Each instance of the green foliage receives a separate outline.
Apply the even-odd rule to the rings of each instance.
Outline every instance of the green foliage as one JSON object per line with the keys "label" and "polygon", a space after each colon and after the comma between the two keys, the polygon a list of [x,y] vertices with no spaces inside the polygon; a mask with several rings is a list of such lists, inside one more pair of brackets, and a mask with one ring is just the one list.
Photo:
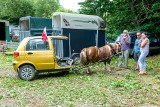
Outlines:
{"label": "green foliage", "polygon": [[73,13],[78,13],[76,12],[75,12],[69,9],[59,8],[60,9],[56,10],[56,12],[60,12]]}
{"label": "green foliage", "polygon": [[[160,1],[158,0],[112,0],[114,1],[106,0],[85,0],[85,2],[83,2],[79,3],[81,8],[78,12],[84,14],[97,15],[103,18],[105,21],[107,25],[106,32],[107,36],[112,36],[110,37],[116,38],[124,29],[128,29],[130,31],[138,30],[147,31],[153,33],[160,34],[160,6]],[[61,12],[75,13],[71,10],[67,10],[63,9],[60,5],[59,0],[7,0],[0,0],[0,19],[8,20],[11,22],[9,23],[14,23],[18,24],[19,20],[19,18],[25,16],[42,17],[46,17],[50,18],[54,12],[58,11]]]}
{"label": "green foliage", "polygon": [[160,1],[158,0],[157,1],[152,3],[153,4],[149,6],[151,6],[150,9],[152,9],[148,12],[150,12],[145,22],[145,23],[142,24],[141,28],[142,30],[146,30],[153,33],[157,33],[158,34],[159,33],[160,35],[160,26],[159,28],[160,22],[160,8],[159,4],[160,6]]}
{"label": "green foliage", "polygon": [[141,82],[136,80],[137,81],[133,80],[128,80],[128,78],[126,82],[126,80],[116,81],[111,83],[110,86],[116,88],[122,88],[124,90],[137,90],[142,88]]}
{"label": "green foliage", "polygon": [[107,29],[107,36],[117,37],[124,29],[128,29],[129,31],[140,30],[147,31],[153,33],[160,33],[160,26],[159,28],[160,20],[160,1],[158,0],[153,0],[149,1],[145,0],[142,1],[138,0],[115,0],[111,1],[107,0],[98,0],[100,1],[94,0],[87,0],[84,2],[80,3],[81,6],[80,13],[85,14],[98,15],[103,18],[106,22],[107,26],[106,31]]}
{"label": "green foliage", "polygon": [[11,22],[9,23],[14,23],[18,24],[19,22],[19,18],[22,17],[26,16],[41,17],[49,17],[49,19],[52,15],[52,13],[56,11],[60,7],[59,0],[34,0],[36,1],[30,0],[0,0],[0,19],[8,20]]}
{"label": "green foliage", "polygon": [[54,12],[58,9],[60,8],[59,0],[36,0],[34,4],[35,8],[35,16],[38,17],[46,17],[51,18],[53,12]]}
{"label": "green foliage", "polygon": [[34,13],[33,5],[27,0],[0,0],[1,4],[0,2],[0,10],[1,10],[0,14],[0,18],[3,19],[8,20],[12,23],[14,22],[18,22],[19,18],[23,16],[30,16],[28,15],[32,16]]}
{"label": "green foliage", "polygon": [[13,55],[7,55],[0,53],[0,70],[6,68],[6,70],[9,64],[10,66],[13,59]]}
{"label": "green foliage", "polygon": [[[50,74],[46,73],[42,75],[42,74],[37,75],[36,79],[32,81],[26,81],[20,80],[17,76],[17,72],[13,71],[12,62],[13,56],[7,56],[1,53],[0,54],[0,67],[3,66],[0,70],[0,103],[4,106],[8,107],[12,106],[19,107],[31,106],[36,107],[53,107],[57,106],[62,107],[80,107],[78,106],[95,107],[117,106],[130,107],[134,106],[138,107],[143,105],[146,106],[159,106],[159,97],[160,93],[159,82],[160,79],[159,72],[160,65],[158,61],[159,61],[160,55],[149,57],[147,57],[147,71],[149,66],[155,68],[148,72],[148,75],[138,75],[138,72],[133,71],[124,69],[120,71],[116,69],[116,65],[115,61],[118,61],[117,57],[112,60],[112,71],[109,73],[103,70],[104,64],[102,63],[96,64],[95,67],[91,68],[92,72],[92,75],[87,75],[85,69],[83,69],[83,73],[78,74],[72,71],[67,75],[63,75]],[[129,61],[130,66],[135,67],[132,57]],[[158,73],[152,73],[156,71]]]}

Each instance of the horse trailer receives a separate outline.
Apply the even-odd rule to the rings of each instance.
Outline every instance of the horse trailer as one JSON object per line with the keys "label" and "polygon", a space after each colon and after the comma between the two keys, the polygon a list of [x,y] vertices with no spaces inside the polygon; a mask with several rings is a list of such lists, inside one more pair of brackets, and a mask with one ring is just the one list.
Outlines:
{"label": "horse trailer", "polygon": [[0,20],[0,33],[1,31],[0,36],[0,51],[3,51],[4,47],[4,45],[6,42],[10,42],[9,28],[9,21],[4,20]]}
{"label": "horse trailer", "polygon": [[0,30],[1,34],[0,37],[0,41],[5,41],[10,42],[9,28],[9,21],[4,20],[0,20]]}
{"label": "horse trailer", "polygon": [[44,28],[46,27],[47,31],[47,35],[51,36],[52,34],[52,19],[50,18],[45,18],[35,17],[28,16],[24,17],[21,17],[19,21],[20,29],[19,36],[20,34],[20,40],[21,42],[23,38],[30,36],[40,36],[42,33]]}
{"label": "horse trailer", "polygon": [[59,50],[57,47],[57,50],[58,56],[63,57],[68,57],[72,58],[75,63],[77,59],[79,62],[79,54],[82,49],[87,47],[94,46],[100,47],[105,45],[106,43],[105,28],[106,26],[104,20],[98,16],[90,15],[79,14],[67,13],[59,12],[55,12],[52,17],[52,21],[53,35],[63,35],[68,37],[69,38],[68,40],[63,42],[64,43],[59,43],[59,46],[61,46],[63,50]]}

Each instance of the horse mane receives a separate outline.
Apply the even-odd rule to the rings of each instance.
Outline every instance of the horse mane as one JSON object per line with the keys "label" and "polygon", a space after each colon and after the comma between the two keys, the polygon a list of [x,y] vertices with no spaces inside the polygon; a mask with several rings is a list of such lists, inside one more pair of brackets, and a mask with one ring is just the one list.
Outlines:
{"label": "horse mane", "polygon": [[116,51],[114,47],[111,43],[106,44],[109,46],[110,46],[112,54],[115,54],[116,52]]}

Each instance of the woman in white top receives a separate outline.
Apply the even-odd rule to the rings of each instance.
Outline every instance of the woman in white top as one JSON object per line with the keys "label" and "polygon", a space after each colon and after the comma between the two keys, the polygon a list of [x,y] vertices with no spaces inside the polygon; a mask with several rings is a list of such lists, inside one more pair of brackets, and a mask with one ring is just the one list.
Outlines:
{"label": "woman in white top", "polygon": [[144,75],[142,74],[146,74],[146,56],[148,55],[149,51],[149,42],[150,44],[148,37],[147,39],[147,34],[146,33],[142,33],[142,35],[141,40],[139,44],[140,48],[140,54],[141,52],[139,59],[138,58],[138,62],[140,69],[140,70],[139,74]]}

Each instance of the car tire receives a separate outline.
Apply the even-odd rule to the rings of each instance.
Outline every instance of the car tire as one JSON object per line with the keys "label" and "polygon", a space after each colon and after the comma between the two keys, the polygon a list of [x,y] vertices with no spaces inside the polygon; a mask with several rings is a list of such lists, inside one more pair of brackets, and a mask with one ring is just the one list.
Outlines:
{"label": "car tire", "polygon": [[29,80],[27,81],[33,80],[36,74],[36,70],[34,69],[35,68],[30,65],[24,65],[21,67],[20,68],[18,72],[18,75],[20,79],[25,80]]}
{"label": "car tire", "polygon": [[73,64],[80,64],[80,56],[78,55],[74,55],[76,56],[73,56],[72,60],[73,58]]}

